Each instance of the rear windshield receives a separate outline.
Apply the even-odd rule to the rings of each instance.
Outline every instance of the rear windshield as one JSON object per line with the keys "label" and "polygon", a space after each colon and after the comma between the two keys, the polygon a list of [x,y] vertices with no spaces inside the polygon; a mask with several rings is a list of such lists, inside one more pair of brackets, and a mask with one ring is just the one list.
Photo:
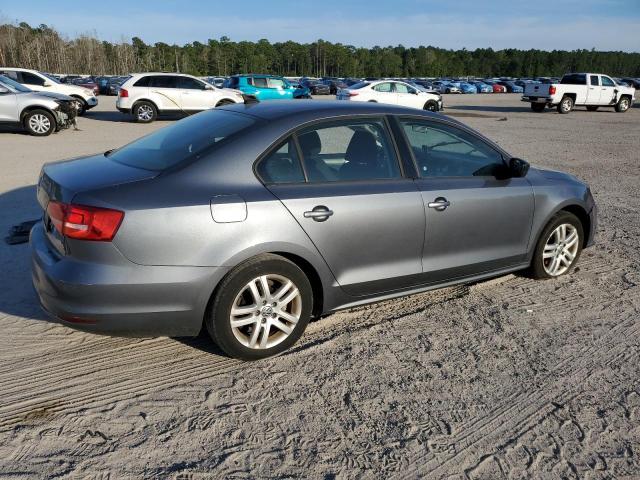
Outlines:
{"label": "rear windshield", "polygon": [[365,87],[369,85],[369,82],[360,82],[350,86],[349,89],[359,89]]}
{"label": "rear windshield", "polygon": [[119,163],[138,168],[154,171],[161,171],[177,165],[189,159],[196,159],[203,155],[208,153],[243,130],[255,124],[256,120],[252,117],[238,113],[218,109],[207,111],[184,119],[107,154],[109,158]]}
{"label": "rear windshield", "polygon": [[584,74],[568,74],[570,75],[565,75],[562,79],[560,83],[562,84],[581,85],[586,85],[586,75]]}

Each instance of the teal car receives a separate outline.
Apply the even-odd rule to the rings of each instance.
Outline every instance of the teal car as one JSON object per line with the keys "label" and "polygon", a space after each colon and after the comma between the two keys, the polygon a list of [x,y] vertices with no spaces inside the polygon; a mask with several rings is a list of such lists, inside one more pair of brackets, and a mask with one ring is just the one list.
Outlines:
{"label": "teal car", "polygon": [[282,77],[278,76],[262,74],[244,74],[242,75],[233,75],[226,80],[226,87],[239,90],[245,94],[254,96],[261,101],[267,100],[286,99],[310,98],[309,88],[301,86],[297,87],[292,85],[288,80]]}

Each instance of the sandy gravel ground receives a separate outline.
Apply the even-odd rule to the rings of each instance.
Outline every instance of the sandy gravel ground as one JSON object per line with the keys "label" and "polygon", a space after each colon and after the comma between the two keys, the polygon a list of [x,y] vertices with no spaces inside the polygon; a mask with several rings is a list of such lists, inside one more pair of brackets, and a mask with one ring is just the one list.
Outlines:
{"label": "sandy gravel ground", "polygon": [[[254,363],[243,363],[221,356],[205,335],[195,339],[118,339],[82,333],[49,322],[38,308],[29,281],[28,245],[0,247],[0,478],[284,478],[575,479],[637,479],[640,472],[640,107],[619,115],[612,111],[534,114],[513,95],[447,96],[448,112],[493,138],[511,152],[541,166],[564,169],[590,183],[601,212],[597,246],[585,251],[575,273],[554,281],[538,282],[512,275],[473,285],[455,287],[343,312],[312,323],[300,343],[284,356]],[[80,120],[81,132],[67,131],[41,140],[18,133],[0,133],[0,230],[39,216],[33,187],[42,163],[110,149],[167,123],[144,126],[130,123],[113,110],[113,98],[100,97],[100,107]]]}

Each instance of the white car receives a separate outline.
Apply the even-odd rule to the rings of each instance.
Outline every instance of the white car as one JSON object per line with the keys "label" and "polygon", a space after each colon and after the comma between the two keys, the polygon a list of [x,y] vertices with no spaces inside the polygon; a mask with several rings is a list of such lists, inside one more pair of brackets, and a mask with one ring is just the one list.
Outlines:
{"label": "white car", "polygon": [[21,84],[5,76],[0,76],[0,124],[6,124],[23,127],[33,136],[46,136],[52,133],[71,126],[74,122],[77,112],[77,101],[68,96],[51,92],[35,92]]}
{"label": "white car", "polygon": [[595,111],[601,107],[613,107],[616,112],[624,113],[632,106],[635,100],[635,88],[619,85],[609,76],[597,73],[571,73],[563,76],[560,83],[543,84],[539,83],[530,83],[525,86],[522,101],[529,102],[534,112],[543,112],[547,106],[552,107],[557,107],[557,111],[562,114],[567,114],[576,106],[585,106],[588,111]]}
{"label": "white car", "polygon": [[86,88],[74,85],[61,83],[56,79],[38,71],[29,69],[8,67],[0,67],[0,75],[3,75],[21,84],[34,91],[39,91],[56,93],[66,95],[75,98],[79,103],[80,108],[77,114],[81,114],[97,105],[98,101],[93,92]]}
{"label": "white car", "polygon": [[348,88],[340,90],[336,96],[337,100],[344,100],[368,102],[374,102],[397,105],[433,111],[439,111],[443,109],[443,104],[441,96],[434,93],[430,93],[404,82],[389,80],[382,80],[378,81],[364,81],[353,85]]}
{"label": "white car", "polygon": [[117,109],[123,113],[133,114],[136,121],[144,123],[153,122],[160,114],[182,113],[189,114],[233,103],[243,103],[244,99],[241,92],[233,89],[221,89],[190,75],[165,73],[144,73],[135,74],[120,87],[116,104]]}

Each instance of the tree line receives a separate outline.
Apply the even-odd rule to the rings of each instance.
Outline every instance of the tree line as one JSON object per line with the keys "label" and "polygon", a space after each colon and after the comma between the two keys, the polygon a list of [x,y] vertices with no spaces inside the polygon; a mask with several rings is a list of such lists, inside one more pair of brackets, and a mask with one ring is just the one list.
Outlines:
{"label": "tree line", "polygon": [[0,25],[0,65],[38,69],[45,72],[101,75],[106,74],[122,75],[134,72],[151,71],[181,72],[201,76],[225,76],[237,73],[257,72],[293,76],[381,77],[505,76],[520,77],[558,76],[571,71],[605,72],[611,75],[640,77],[640,53],[586,50],[555,51],[481,48],[473,50],[451,50],[428,46],[411,47],[395,46],[365,48],[319,40],[306,44],[291,41],[272,43],[264,38],[256,42],[244,41],[236,42],[225,36],[202,43],[197,41],[182,45],[161,43],[147,44],[136,36],[131,41],[109,42],[100,40],[92,35],[83,35],[69,40],[48,25],[33,27],[25,23]]}

